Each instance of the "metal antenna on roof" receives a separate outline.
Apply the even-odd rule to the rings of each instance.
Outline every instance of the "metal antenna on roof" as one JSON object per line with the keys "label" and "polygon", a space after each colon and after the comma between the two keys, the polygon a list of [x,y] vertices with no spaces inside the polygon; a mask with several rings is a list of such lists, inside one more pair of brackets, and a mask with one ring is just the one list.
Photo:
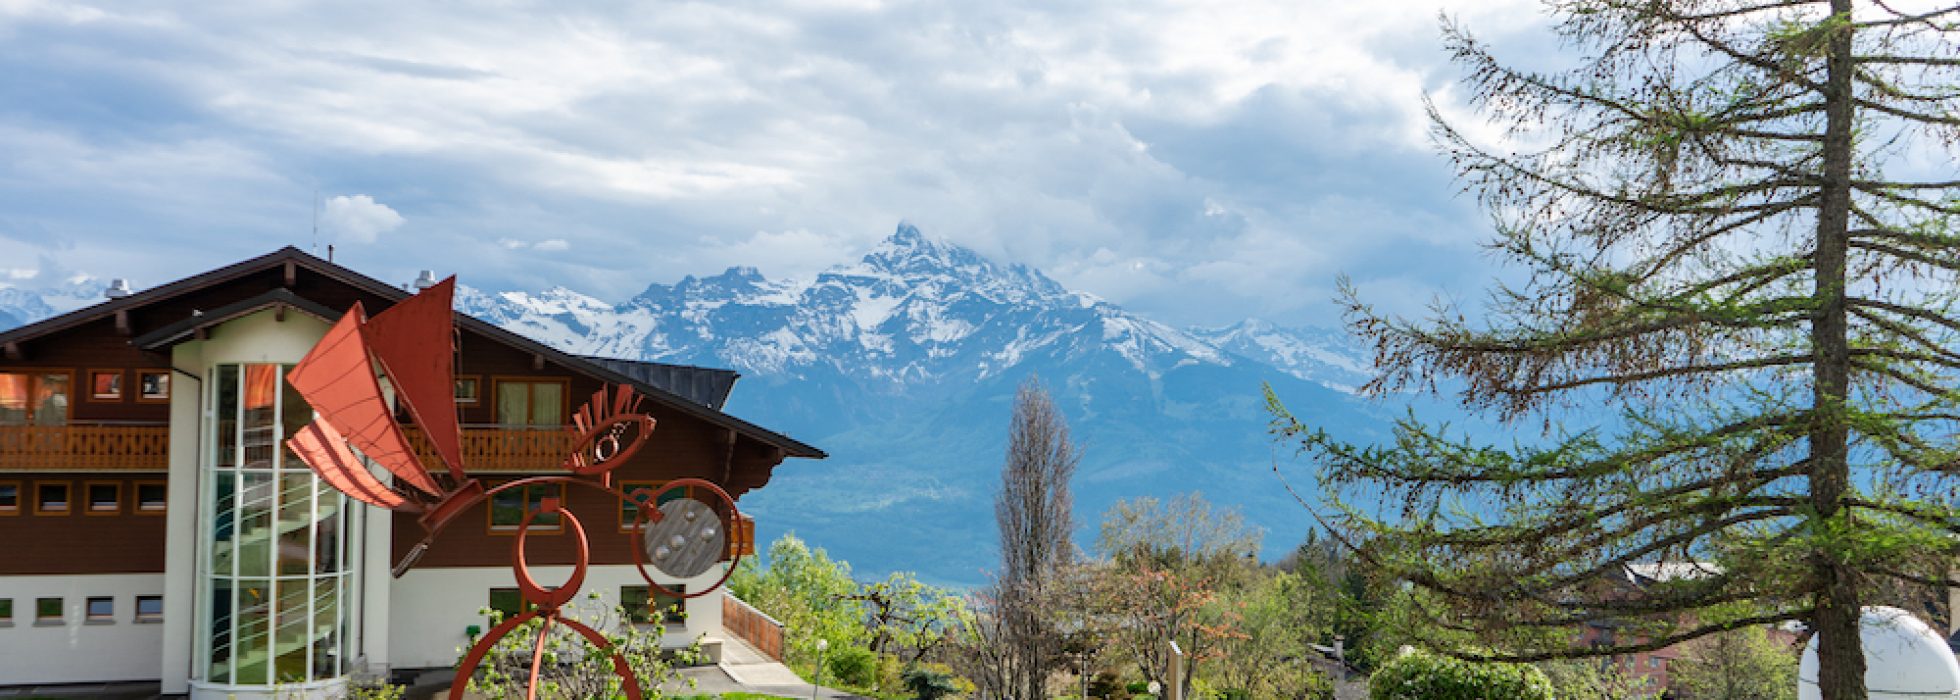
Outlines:
{"label": "metal antenna on roof", "polygon": [[312,211],[312,235],[311,250],[316,256],[319,251],[318,223],[319,219],[319,192],[317,186],[313,192],[311,201]]}

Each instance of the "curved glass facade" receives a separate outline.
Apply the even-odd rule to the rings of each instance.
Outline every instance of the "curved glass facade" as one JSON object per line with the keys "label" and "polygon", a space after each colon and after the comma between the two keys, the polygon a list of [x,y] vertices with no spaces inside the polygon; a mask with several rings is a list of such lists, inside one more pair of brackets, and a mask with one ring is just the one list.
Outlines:
{"label": "curved glass facade", "polygon": [[299,683],[343,676],[350,657],[348,598],[354,579],[346,497],[321,480],[283,446],[284,439],[313,419],[311,409],[282,379],[291,365],[263,364],[229,364],[213,367],[207,376],[209,449],[205,458],[205,502],[199,525],[206,538],[200,557],[199,654],[194,673],[207,683],[248,686]]}

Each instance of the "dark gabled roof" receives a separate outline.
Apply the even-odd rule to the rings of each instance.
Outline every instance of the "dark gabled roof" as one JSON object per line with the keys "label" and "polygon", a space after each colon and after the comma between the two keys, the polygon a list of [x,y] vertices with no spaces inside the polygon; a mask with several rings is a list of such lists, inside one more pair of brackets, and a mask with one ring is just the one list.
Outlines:
{"label": "dark gabled roof", "polygon": [[[25,341],[92,322],[120,311],[135,308],[289,263],[396,303],[412,293],[288,246],[271,253],[199,274],[0,333],[0,344]],[[782,450],[787,457],[826,458],[822,450],[728,414],[714,407],[589,359],[564,352],[466,314],[455,313],[457,326],[539,356],[569,369],[609,383],[629,385],[655,402]],[[257,303],[254,309],[282,303],[313,314],[299,303],[324,308],[288,293],[293,301],[265,300],[266,295],[206,313],[210,316],[243,304]],[[194,331],[204,317],[199,316],[147,334],[141,339],[169,343],[157,335],[166,331],[186,332],[180,325]],[[327,310],[327,320],[337,319],[340,313]]]}
{"label": "dark gabled roof", "polygon": [[289,290],[281,288],[207,312],[194,313],[192,317],[163,327],[132,339],[129,343],[143,350],[157,350],[193,337],[198,330],[211,327],[271,307],[284,307],[298,310],[330,323],[336,320],[342,313],[296,295]]}
{"label": "dark gabled roof", "polygon": [[733,370],[589,356],[582,356],[585,360],[651,385],[658,386],[719,411],[724,407],[733,387],[740,375]]}

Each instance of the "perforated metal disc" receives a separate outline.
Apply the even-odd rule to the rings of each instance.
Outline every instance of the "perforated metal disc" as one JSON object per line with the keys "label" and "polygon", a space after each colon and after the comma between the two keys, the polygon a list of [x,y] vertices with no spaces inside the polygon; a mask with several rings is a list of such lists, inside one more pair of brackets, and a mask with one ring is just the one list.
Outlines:
{"label": "perforated metal disc", "polygon": [[720,520],[712,508],[698,500],[683,497],[672,500],[658,507],[664,517],[658,522],[648,524],[642,543],[647,563],[663,573],[676,578],[691,578],[706,572],[721,559],[727,548],[727,536]]}

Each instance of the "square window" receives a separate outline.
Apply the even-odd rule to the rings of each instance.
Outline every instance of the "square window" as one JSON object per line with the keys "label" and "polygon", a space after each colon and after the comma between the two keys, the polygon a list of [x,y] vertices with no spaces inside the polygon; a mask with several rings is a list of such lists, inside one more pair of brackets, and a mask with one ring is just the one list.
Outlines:
{"label": "square window", "polygon": [[163,617],[163,597],[159,595],[138,595],[136,599],[136,607],[134,621],[139,622],[161,622]]}
{"label": "square window", "polygon": [[0,624],[11,624],[13,616],[13,600],[10,598],[0,598]]}
{"label": "square window", "polygon": [[669,625],[682,625],[686,623],[685,603],[686,587],[681,585],[669,585],[665,587],[671,590],[675,595],[656,590],[653,596],[653,603],[655,611],[661,615],[662,622]]}
{"label": "square window", "polygon": [[17,515],[20,511],[21,492],[19,482],[9,481],[0,483],[0,515]]}
{"label": "square window", "polygon": [[70,484],[66,482],[36,482],[36,515],[68,515],[71,511],[69,499]]}
{"label": "square window", "polygon": [[127,373],[123,370],[91,370],[89,374],[90,380],[89,387],[89,400],[97,402],[121,402],[124,398],[124,381]]}
{"label": "square window", "polygon": [[86,601],[85,611],[87,621],[97,622],[113,621],[114,615],[114,599],[110,597],[88,597]]}
{"label": "square window", "polygon": [[460,405],[474,405],[480,402],[481,386],[480,379],[476,377],[456,377],[455,382],[455,401]]}
{"label": "square window", "polygon": [[651,602],[649,596],[649,587],[641,585],[620,586],[620,605],[624,615],[632,623],[647,623],[651,621],[652,613]]}
{"label": "square window", "polygon": [[619,531],[624,532],[631,532],[639,516],[639,504],[652,496],[635,493],[642,490],[650,492],[657,490],[660,482],[644,481],[621,481],[620,486],[620,491],[628,495],[628,499],[620,501],[620,510]]}
{"label": "square window", "polygon": [[138,391],[135,399],[140,402],[167,402],[170,397],[170,373],[166,370],[137,370],[137,385]]}
{"label": "square window", "polygon": [[121,482],[100,482],[92,481],[85,484],[85,493],[87,497],[87,513],[91,515],[115,515],[121,512]]}
{"label": "square window", "polygon": [[[520,525],[526,513],[540,510],[546,497],[555,497],[564,502],[563,484],[530,484],[521,487],[497,492],[491,496],[489,507],[489,529],[493,532],[514,533]],[[540,515],[533,520],[532,532],[537,533],[559,532],[562,528],[557,514]]]}
{"label": "square window", "polygon": [[525,611],[528,607],[518,588],[491,588],[488,593],[488,608],[501,614],[502,619],[507,620]]}
{"label": "square window", "polygon": [[160,481],[142,481],[135,484],[135,511],[140,514],[161,514],[167,511],[167,483]]}
{"label": "square window", "polygon": [[63,619],[63,599],[58,597],[36,598],[36,617],[37,623],[60,623]]}

